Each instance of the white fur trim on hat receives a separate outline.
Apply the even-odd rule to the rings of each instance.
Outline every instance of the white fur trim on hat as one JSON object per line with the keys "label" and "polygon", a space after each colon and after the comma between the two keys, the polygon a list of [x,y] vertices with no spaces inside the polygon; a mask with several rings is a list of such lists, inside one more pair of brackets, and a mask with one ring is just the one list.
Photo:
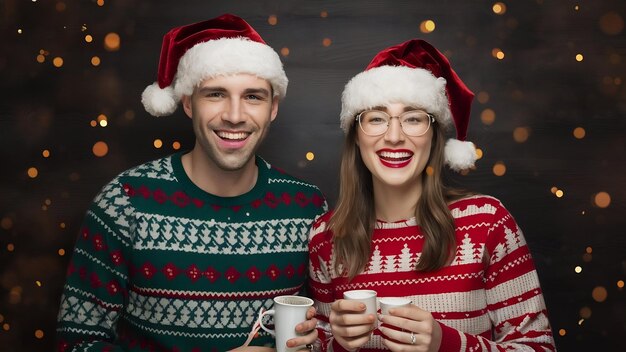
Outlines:
{"label": "white fur trim on hat", "polygon": [[181,58],[178,66],[174,89],[178,97],[192,94],[194,88],[198,86],[203,80],[221,75],[230,75],[242,73],[246,73],[255,75],[270,82],[274,91],[274,95],[282,99],[286,94],[288,82],[282,63],[277,53],[268,45],[242,38],[223,38],[197,44],[188,50]]}
{"label": "white fur trim on hat", "polygon": [[446,80],[441,77],[437,78],[430,71],[420,68],[412,68],[405,66],[380,66],[360,73],[351,79],[347,84],[342,94],[341,128],[347,133],[352,124],[356,115],[360,112],[378,106],[384,106],[390,103],[400,103],[422,109],[434,115],[437,122],[444,126],[448,126],[452,123],[452,119],[448,100],[445,88]]}
{"label": "white fur trim on hat", "polygon": [[175,95],[174,91],[172,87],[168,87],[161,89],[156,82],[146,87],[142,94],[142,103],[147,112],[156,117],[169,115],[176,111],[178,99]]}
{"label": "white fur trim on hat", "polygon": [[448,139],[445,146],[444,153],[445,162],[452,170],[461,171],[473,167],[477,158],[475,145],[471,142],[467,141],[460,141],[456,139]]}
{"label": "white fur trim on hat", "polygon": [[270,46],[242,37],[236,38],[223,38],[199,43],[187,50],[179,61],[175,78],[169,87],[161,89],[156,83],[147,87],[142,94],[142,102],[147,112],[155,116],[162,116],[172,114],[175,110],[182,96],[192,94],[194,89],[204,80],[222,75],[231,75],[243,73],[252,74],[269,82],[273,89],[274,96],[280,99],[285,97],[288,84],[288,80],[281,61],[278,55]]}

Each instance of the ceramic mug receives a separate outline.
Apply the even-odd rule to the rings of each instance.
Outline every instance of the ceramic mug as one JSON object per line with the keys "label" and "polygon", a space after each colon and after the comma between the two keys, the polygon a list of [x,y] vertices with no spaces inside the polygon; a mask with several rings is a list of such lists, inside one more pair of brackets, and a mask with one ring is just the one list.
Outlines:
{"label": "ceramic mug", "polygon": [[[302,348],[302,346],[297,346],[289,349],[286,345],[287,340],[300,336],[295,331],[296,325],[305,321],[308,309],[313,305],[313,300],[309,298],[298,296],[278,296],[273,299],[274,302],[273,309],[261,313],[260,318],[260,327],[275,337],[276,347],[276,352],[292,352]],[[263,317],[267,315],[273,315],[274,319],[274,330],[267,328],[263,323]]]}

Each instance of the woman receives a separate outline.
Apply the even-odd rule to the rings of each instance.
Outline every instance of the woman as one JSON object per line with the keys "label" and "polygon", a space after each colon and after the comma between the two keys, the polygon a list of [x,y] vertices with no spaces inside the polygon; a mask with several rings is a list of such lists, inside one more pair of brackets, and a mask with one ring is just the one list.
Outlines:
{"label": "woman", "polygon": [[[512,217],[496,198],[451,190],[441,181],[444,163],[457,171],[472,167],[476,157],[474,145],[465,140],[473,94],[451,68],[447,59],[432,46],[422,40],[412,40],[389,48],[378,54],[366,69],[347,84],[342,97],[341,126],[346,134],[340,174],[340,193],[336,209],[322,216],[313,226],[310,243],[310,286],[318,313],[320,339],[316,347],[325,351],[438,351],[555,350],[554,343],[537,275],[522,233]],[[365,315],[362,302],[341,299],[345,290],[368,289],[377,291],[378,297],[409,297],[411,305],[390,310],[388,315]],[[457,138],[445,141],[445,129],[454,124]]]}

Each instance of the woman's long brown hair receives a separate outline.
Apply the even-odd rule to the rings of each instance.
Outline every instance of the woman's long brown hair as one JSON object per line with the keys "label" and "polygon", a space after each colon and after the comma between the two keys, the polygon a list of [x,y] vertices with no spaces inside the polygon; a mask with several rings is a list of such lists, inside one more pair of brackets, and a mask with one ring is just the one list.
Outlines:
{"label": "woman's long brown hair", "polygon": [[[376,220],[373,194],[372,175],[363,162],[356,142],[357,128],[355,123],[347,134],[344,144],[340,169],[340,190],[337,205],[329,223],[329,228],[334,234],[334,269],[337,274],[353,278],[365,269],[371,254],[371,238]],[[429,172],[425,169],[422,173],[421,181],[423,184],[422,193],[416,205],[415,216],[425,238],[422,253],[416,267],[417,271],[434,271],[446,265],[452,259],[456,245],[454,220],[447,205],[449,201],[466,196],[465,192],[449,189],[445,186],[441,174],[443,170],[445,133],[437,124],[433,124],[433,137],[428,165]]]}

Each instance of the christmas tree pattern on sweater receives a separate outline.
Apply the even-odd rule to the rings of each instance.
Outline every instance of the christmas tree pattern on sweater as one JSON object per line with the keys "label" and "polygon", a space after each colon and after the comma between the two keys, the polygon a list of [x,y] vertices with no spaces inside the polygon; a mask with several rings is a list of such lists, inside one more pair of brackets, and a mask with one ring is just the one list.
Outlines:
{"label": "christmas tree pattern on sweater", "polygon": [[[67,273],[67,278],[58,318],[58,350],[133,351],[222,351],[239,346],[244,342],[260,310],[269,309],[275,296],[301,293],[307,275],[308,233],[313,220],[327,210],[327,203],[318,188],[289,176],[257,156],[256,163],[259,170],[257,183],[251,191],[238,197],[216,197],[201,190],[190,181],[182,168],[180,153],[138,166],[121,174],[103,188],[86,214]],[[252,345],[272,345],[274,338],[262,332]]]}
{"label": "christmas tree pattern on sweater", "polygon": [[[452,203],[449,207],[455,220],[456,232],[456,252],[451,264],[435,272],[417,272],[415,268],[420,256],[424,238],[415,219],[392,223],[377,222],[372,238],[372,253],[365,270],[351,281],[335,274],[332,240],[332,233],[325,228],[331,215],[329,212],[316,221],[310,235],[310,288],[318,313],[320,342],[323,350],[344,351],[332,337],[328,321],[330,306],[334,300],[342,298],[344,290],[369,289],[377,291],[379,297],[406,297],[419,307],[431,313],[441,326],[443,334],[440,351],[555,350],[554,343],[538,278],[523,234],[511,215],[496,198],[485,196],[473,196]],[[375,330],[371,339],[360,351],[385,351],[380,331]]]}

